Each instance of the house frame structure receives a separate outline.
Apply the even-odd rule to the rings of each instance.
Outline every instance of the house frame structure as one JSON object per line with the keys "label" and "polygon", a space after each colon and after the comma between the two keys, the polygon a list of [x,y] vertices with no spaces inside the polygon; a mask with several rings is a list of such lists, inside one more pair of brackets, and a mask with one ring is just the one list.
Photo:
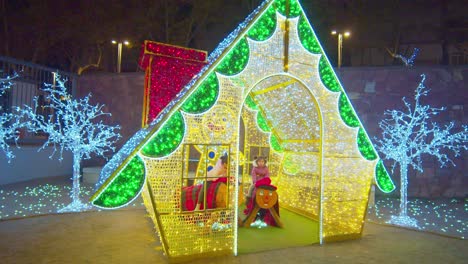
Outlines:
{"label": "house frame structure", "polygon": [[[318,222],[320,243],[361,237],[371,184],[377,184],[382,191],[390,193],[395,187],[370,141],[301,7],[297,0],[269,0],[264,2],[232,33],[220,45],[209,57],[208,63],[149,125],[135,134],[104,168],[98,183],[99,188],[91,200],[95,206],[108,209],[125,206],[141,193],[147,210],[157,229],[165,254],[172,260],[183,260],[198,256],[225,254],[237,254],[237,248],[241,198],[247,188],[252,158],[257,155],[267,155],[273,185],[277,186],[281,208],[300,214]],[[184,188],[197,182],[206,183],[206,174],[224,152],[229,155],[226,207],[183,212],[181,204]]]}

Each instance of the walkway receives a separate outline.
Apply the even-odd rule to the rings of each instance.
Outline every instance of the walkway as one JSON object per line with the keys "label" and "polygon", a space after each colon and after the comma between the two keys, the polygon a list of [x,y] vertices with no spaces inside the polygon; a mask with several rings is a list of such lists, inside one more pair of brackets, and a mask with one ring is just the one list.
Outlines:
{"label": "walkway", "polygon": [[[145,211],[140,209],[93,212],[72,214],[41,216],[15,220],[0,221],[0,257],[1,263],[149,263],[166,263],[166,259],[161,251],[152,224]],[[322,246],[316,245],[234,256],[230,256],[193,261],[192,263],[316,263],[464,263],[468,258],[468,241],[456,239],[398,228],[366,223],[363,239],[327,244]]]}

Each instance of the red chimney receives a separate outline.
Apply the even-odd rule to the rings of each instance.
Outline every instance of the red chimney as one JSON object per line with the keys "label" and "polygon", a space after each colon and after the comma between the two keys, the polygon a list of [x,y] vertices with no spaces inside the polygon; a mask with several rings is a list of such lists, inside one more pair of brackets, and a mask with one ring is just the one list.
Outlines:
{"label": "red chimney", "polygon": [[158,115],[179,92],[201,69],[207,62],[207,52],[199,50],[192,49],[161,43],[146,40],[143,45],[139,60],[139,66],[145,70],[145,88],[144,92],[142,126],[145,126],[155,119]]}

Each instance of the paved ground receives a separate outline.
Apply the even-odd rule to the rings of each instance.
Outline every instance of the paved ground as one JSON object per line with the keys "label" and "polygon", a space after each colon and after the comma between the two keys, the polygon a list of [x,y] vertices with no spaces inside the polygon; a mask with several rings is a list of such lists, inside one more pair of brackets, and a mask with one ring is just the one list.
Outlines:
{"label": "paved ground", "polygon": [[[72,184],[70,178],[62,176],[45,178],[5,185],[0,185],[0,221],[4,220],[28,217],[36,215],[54,214],[60,209],[71,203],[70,195]],[[420,230],[428,231],[455,237],[467,239],[468,235],[468,198],[436,198],[432,199],[414,198],[408,199],[408,215],[416,220]],[[393,215],[399,215],[399,199],[394,197],[384,196],[380,195],[375,197],[375,206],[368,209],[367,219],[372,222],[377,223],[387,223]],[[85,181],[81,183],[81,190],[80,195],[83,201],[88,201],[91,196],[94,192],[94,185]],[[142,198],[138,197],[130,205],[118,210],[139,209],[144,208]],[[94,207],[90,211],[97,211],[98,209]]]}
{"label": "paved ground", "polygon": [[[145,211],[140,209],[41,216],[0,222],[0,263],[7,263],[167,263],[166,259],[160,250],[151,221],[145,215]],[[198,260],[190,263],[305,263],[451,263],[468,263],[468,241],[392,227],[366,223],[363,239],[358,240],[296,248],[242,255]]]}

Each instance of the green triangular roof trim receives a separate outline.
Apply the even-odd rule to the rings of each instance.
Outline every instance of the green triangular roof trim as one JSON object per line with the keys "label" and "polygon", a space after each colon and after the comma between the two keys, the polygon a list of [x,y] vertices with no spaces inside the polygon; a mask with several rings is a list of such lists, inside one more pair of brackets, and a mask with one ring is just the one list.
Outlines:
{"label": "green triangular roof trim", "polygon": [[394,191],[396,187],[395,186],[382,161],[383,160],[379,160],[376,166],[375,175],[376,182],[379,187],[383,192],[388,193]]}
{"label": "green triangular roof trim", "polygon": [[368,160],[374,160],[377,158],[377,154],[374,149],[367,135],[362,127],[359,128],[357,139],[358,147],[358,148],[362,156]]}
{"label": "green triangular roof trim", "polygon": [[255,110],[259,110],[257,105],[255,103],[251,97],[252,96],[247,96],[245,101],[245,105],[247,105],[250,109]]}
{"label": "green triangular roof trim", "polygon": [[278,140],[274,134],[270,134],[270,145],[272,146],[273,150],[277,151],[278,152],[282,152],[283,150],[281,146],[281,145]]}
{"label": "green triangular roof trim", "polygon": [[324,55],[320,58],[319,65],[319,72],[321,80],[325,87],[329,90],[334,92],[338,92],[342,91],[340,85],[332,68]]}
{"label": "green triangular roof trim", "polygon": [[249,54],[249,48],[248,43],[245,37],[240,40],[232,50],[224,57],[219,65],[216,69],[216,71],[224,75],[231,76],[237,74],[243,70],[246,66],[248,62]]}
{"label": "green triangular roof trim", "polygon": [[145,180],[145,166],[143,160],[139,156],[135,156],[115,178],[108,184],[107,188],[100,193],[92,203],[96,206],[104,208],[115,208],[130,203],[139,193],[143,187]]}
{"label": "green triangular roof trim", "polygon": [[255,102],[251,97],[252,96],[247,96],[245,102],[245,103],[250,109],[258,111],[256,117],[257,124],[260,129],[264,132],[266,133],[271,133],[270,136],[269,141],[270,141],[270,145],[273,149],[274,150],[278,152],[282,152],[283,150],[280,143],[276,136],[272,133],[271,132],[271,129],[263,114]]}
{"label": "green triangular roof trim", "polygon": [[251,39],[258,41],[262,41],[266,40],[272,36],[276,29],[277,25],[276,15],[276,11],[273,5],[271,5],[266,11],[266,12],[255,24],[252,28],[248,31],[247,36]]}
{"label": "green triangular roof trim", "polygon": [[183,139],[185,131],[185,125],[184,120],[181,113],[177,110],[158,132],[154,137],[145,144],[141,151],[144,156],[156,158],[161,157],[167,156],[171,153],[179,146]]}
{"label": "green triangular roof trim", "polygon": [[351,127],[358,127],[359,125],[359,121],[347,97],[343,91],[340,95],[339,100],[339,109],[340,115],[344,123]]}
{"label": "green triangular roof trim", "polygon": [[322,49],[321,51],[320,45],[313,32],[309,26],[306,19],[302,14],[299,19],[298,28],[299,38],[304,48],[310,52],[316,54],[322,54]]}
{"label": "green triangular roof trim", "polygon": [[266,120],[260,110],[259,112],[258,110],[257,115],[257,123],[260,129],[264,132],[271,132],[271,128],[268,125]]}
{"label": "green triangular roof trim", "polygon": [[301,10],[300,4],[295,0],[277,0],[274,2],[274,6],[275,6],[277,11],[282,15],[289,18],[297,17],[298,16],[302,13]]}
{"label": "green triangular roof trim", "polygon": [[210,109],[215,103],[219,94],[219,82],[215,72],[212,72],[203,82],[198,88],[181,107],[182,110],[187,113],[196,114],[202,113]]}

